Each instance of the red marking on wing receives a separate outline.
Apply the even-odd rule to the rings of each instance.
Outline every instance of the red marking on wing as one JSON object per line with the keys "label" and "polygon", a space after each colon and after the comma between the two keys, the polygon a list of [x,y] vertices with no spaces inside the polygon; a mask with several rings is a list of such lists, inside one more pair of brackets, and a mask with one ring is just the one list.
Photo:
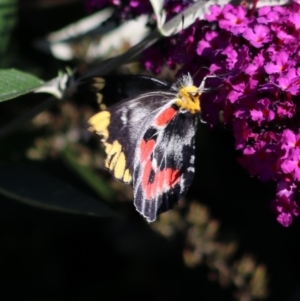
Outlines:
{"label": "red marking on wing", "polygon": [[155,120],[155,124],[158,126],[162,126],[167,124],[173,118],[177,112],[177,110],[172,107],[170,107],[162,112]]}
{"label": "red marking on wing", "polygon": [[163,170],[156,172],[154,177],[154,181],[151,183],[149,183],[149,179],[152,168],[152,165],[150,160],[148,160],[144,168],[144,169],[142,177],[142,186],[145,196],[146,200],[151,200],[155,198],[156,196],[161,194],[165,191],[171,188],[172,188],[179,182],[180,178],[180,171],[171,168],[167,168]]}
{"label": "red marking on wing", "polygon": [[145,166],[144,167],[144,168],[142,176],[142,183],[143,191],[147,194],[148,194],[147,190],[149,186],[151,186],[152,185],[148,183],[149,181],[150,174],[152,169],[152,165],[150,160],[148,160]]}
{"label": "red marking on wing", "polygon": [[[155,172],[153,181],[149,182],[151,173],[152,169],[153,171],[152,161],[150,158],[156,143],[157,142],[153,139],[146,141],[143,139],[140,144],[140,157],[141,163],[145,163],[144,168],[142,172],[142,181],[141,185],[146,199],[148,200],[152,200],[156,198],[156,196],[161,194],[165,191],[172,188],[179,182],[180,178],[180,171],[176,169],[168,168]],[[177,110],[170,108],[162,113],[157,120],[162,116],[161,120],[165,120],[167,123],[167,118],[171,118],[171,112],[173,117]],[[168,111],[172,109],[172,112]]]}
{"label": "red marking on wing", "polygon": [[152,139],[147,141],[147,142],[143,139],[140,144],[140,158],[142,162],[147,161],[149,159],[152,152],[154,148],[156,141]]}

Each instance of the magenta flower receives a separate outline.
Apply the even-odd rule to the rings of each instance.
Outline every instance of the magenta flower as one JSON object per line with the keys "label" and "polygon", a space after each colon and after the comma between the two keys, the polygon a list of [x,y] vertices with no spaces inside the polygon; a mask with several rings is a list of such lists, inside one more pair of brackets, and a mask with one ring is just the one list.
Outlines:
{"label": "magenta flower", "polygon": [[262,25],[255,25],[254,28],[247,28],[243,33],[243,37],[247,40],[256,48],[260,48],[264,46],[264,44],[270,42],[271,39],[270,34],[270,30],[268,26]]}
{"label": "magenta flower", "polygon": [[275,117],[275,112],[272,110],[270,108],[271,103],[269,99],[265,98],[264,99],[258,100],[252,110],[250,110],[251,119],[261,125],[262,122],[268,122],[272,121]]}
{"label": "magenta flower", "polygon": [[300,28],[300,15],[299,10],[298,12],[292,13],[290,15],[288,19],[289,22],[293,25],[295,30],[299,30]]}
{"label": "magenta flower", "polygon": [[258,15],[257,22],[263,24],[267,24],[272,22],[280,17],[280,16],[279,12],[277,12],[271,9],[271,7],[265,6],[266,7],[262,7],[258,12]]}
{"label": "magenta flower", "polygon": [[227,69],[232,70],[237,62],[238,60],[238,53],[233,46],[229,44],[221,53],[222,54],[226,56],[226,67]]}
{"label": "magenta flower", "polygon": [[[246,120],[237,119],[233,124],[233,128],[235,140],[235,145],[237,150],[239,149],[243,149],[249,138],[250,137],[256,138],[255,137],[256,135],[252,133],[252,129],[248,126],[248,124]],[[251,152],[250,148],[249,151],[250,152]]]}
{"label": "magenta flower", "polygon": [[261,72],[261,68],[264,66],[265,60],[264,56],[262,52],[259,52],[247,66],[244,71],[247,74],[251,76],[252,76],[258,73],[259,72]]}
{"label": "magenta flower", "polygon": [[275,34],[277,39],[277,44],[281,45],[284,44],[288,44],[289,46],[288,48],[297,46],[296,43],[297,43],[296,38],[296,37],[292,35],[288,32],[285,29],[285,28],[280,27],[275,30],[274,31]]}
{"label": "magenta flower", "polygon": [[239,162],[252,174],[257,176],[263,181],[268,181],[272,179],[276,174],[278,167],[278,158],[281,152],[281,151],[275,144],[267,143],[264,140],[263,134],[262,136],[258,135],[256,138],[257,142],[252,146],[246,146],[243,152],[244,156],[239,158]]}
{"label": "magenta flower", "polygon": [[[300,91],[300,78],[298,75],[297,77],[290,79],[290,83],[289,84],[286,88],[285,90],[291,94],[294,95],[298,95]],[[280,84],[280,82],[278,79],[278,83]]]}
{"label": "magenta flower", "polygon": [[295,95],[299,94],[300,90],[300,77],[296,74],[296,70],[295,68],[291,68],[286,71],[287,72],[280,73],[280,75],[275,75],[270,77],[273,82],[283,91],[289,92],[290,94]]}
{"label": "magenta flower", "polygon": [[285,227],[289,227],[292,223],[293,215],[298,217],[299,213],[299,208],[296,203],[286,196],[280,196],[275,200],[273,205],[276,209],[277,215],[278,213],[277,220],[277,221]]}
{"label": "magenta flower", "polygon": [[281,164],[281,168],[284,174],[290,174],[293,180],[294,179],[296,181],[300,181],[300,148],[292,148],[294,149],[290,149],[288,155],[283,160]]}
{"label": "magenta flower", "polygon": [[217,5],[213,5],[209,7],[210,11],[210,14],[205,14],[206,21],[207,20],[211,22],[216,21],[223,18],[223,9],[221,6]]}
{"label": "magenta flower", "polygon": [[299,147],[300,149],[300,132],[297,134],[295,134],[292,130],[288,129],[287,129],[283,131],[282,134],[281,138],[282,148],[288,151],[288,150],[292,148]]}
{"label": "magenta flower", "polygon": [[276,199],[273,201],[272,206],[274,210],[277,214],[277,221],[281,224],[286,227],[290,226],[292,222],[293,216],[298,216],[300,212],[298,205],[294,198],[295,196],[295,189],[297,188],[295,184],[288,182],[284,181],[280,181],[277,185],[277,190]]}
{"label": "magenta flower", "polygon": [[285,51],[281,51],[277,54],[272,56],[272,62],[267,63],[265,67],[265,70],[268,74],[277,73],[283,72],[287,70],[292,66],[296,64],[294,63],[296,62],[289,60],[289,53]]}
{"label": "magenta flower", "polygon": [[227,5],[228,11],[223,12],[223,18],[219,18],[219,24],[220,28],[227,30],[231,32],[236,35],[244,32],[249,22],[249,20],[247,17],[247,11],[244,7],[240,6],[236,7],[232,7],[231,5]]}
{"label": "magenta flower", "polygon": [[284,101],[276,104],[276,111],[278,118],[278,119],[287,118],[292,118],[295,114],[296,107],[295,104],[289,101]]}
{"label": "magenta flower", "polygon": [[198,44],[197,50],[197,54],[200,55],[206,56],[215,53],[216,50],[220,49],[225,42],[226,41],[222,40],[217,32],[210,31],[206,33],[204,39],[200,40],[200,41]]}

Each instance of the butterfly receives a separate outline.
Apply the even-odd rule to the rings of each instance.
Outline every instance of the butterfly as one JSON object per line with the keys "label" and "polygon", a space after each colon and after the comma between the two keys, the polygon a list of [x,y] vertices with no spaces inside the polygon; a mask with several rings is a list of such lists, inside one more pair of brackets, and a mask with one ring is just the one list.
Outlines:
{"label": "butterfly", "polygon": [[[130,81],[123,80],[116,85],[113,93],[118,94],[127,93],[129,97],[96,114],[89,119],[90,130],[95,132],[99,135],[104,146],[106,155],[105,166],[115,178],[122,182],[133,186],[134,204],[138,212],[145,217],[148,222],[154,222],[158,215],[172,208],[186,192],[193,180],[195,155],[195,137],[198,123],[201,118],[200,96],[205,90],[205,80],[210,76],[206,76],[199,87],[194,86],[191,75],[183,75],[174,85],[169,85],[152,77],[133,76]],[[103,90],[107,81],[100,77],[94,77],[90,79],[92,88],[98,99],[102,98],[101,90]],[[126,82],[130,82],[129,87]],[[146,93],[144,89],[149,89]]]}

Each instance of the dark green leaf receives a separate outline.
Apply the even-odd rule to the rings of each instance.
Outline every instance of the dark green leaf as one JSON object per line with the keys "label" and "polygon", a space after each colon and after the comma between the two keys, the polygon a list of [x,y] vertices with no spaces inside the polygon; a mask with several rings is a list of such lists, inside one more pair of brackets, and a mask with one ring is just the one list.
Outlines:
{"label": "dark green leaf", "polygon": [[105,200],[107,201],[111,200],[115,196],[114,192],[107,182],[106,182],[101,178],[99,176],[93,169],[88,166],[80,164],[74,155],[71,149],[70,148],[66,148],[62,153],[62,158],[66,164],[84,180],[97,194]]}
{"label": "dark green leaf", "polygon": [[116,217],[117,215],[109,207],[95,199],[75,190],[66,184],[48,175],[36,168],[26,165],[0,164],[0,193],[12,199],[14,199],[30,205],[50,210],[54,210],[76,214],[90,215],[102,217]]}
{"label": "dark green leaf", "polygon": [[0,0],[0,58],[4,59],[3,58],[5,52],[10,39],[12,29],[13,29],[16,23],[17,17],[17,1],[15,0]]}
{"label": "dark green leaf", "polygon": [[43,86],[43,81],[32,75],[15,69],[0,69],[0,102],[11,99],[16,97],[30,92],[39,87]]}

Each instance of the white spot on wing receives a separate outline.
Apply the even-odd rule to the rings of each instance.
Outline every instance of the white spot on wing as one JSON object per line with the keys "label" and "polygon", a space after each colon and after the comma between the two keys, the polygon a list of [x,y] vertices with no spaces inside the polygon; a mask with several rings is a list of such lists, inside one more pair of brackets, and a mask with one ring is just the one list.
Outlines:
{"label": "white spot on wing", "polygon": [[157,162],[156,158],[153,158],[152,161],[152,167],[155,172],[157,171]]}
{"label": "white spot on wing", "polygon": [[127,110],[124,110],[121,115],[121,120],[123,125],[126,125],[127,123],[127,115],[126,117],[127,113]]}

